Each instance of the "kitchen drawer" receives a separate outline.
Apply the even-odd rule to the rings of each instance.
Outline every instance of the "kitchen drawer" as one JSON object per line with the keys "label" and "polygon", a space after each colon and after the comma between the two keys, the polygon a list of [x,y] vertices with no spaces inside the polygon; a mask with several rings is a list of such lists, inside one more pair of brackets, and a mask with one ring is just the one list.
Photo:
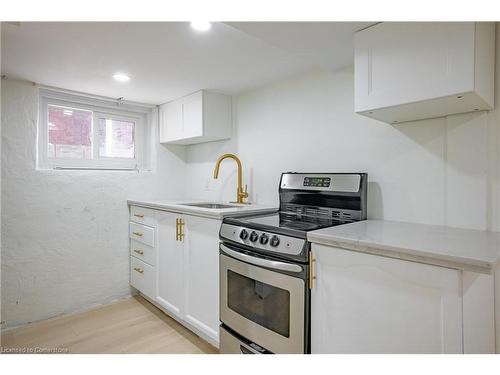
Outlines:
{"label": "kitchen drawer", "polygon": [[130,221],[136,222],[138,223],[147,225],[153,227],[157,227],[157,222],[154,210],[136,206],[130,206]]}
{"label": "kitchen drawer", "polygon": [[156,248],[145,244],[135,240],[131,238],[130,243],[130,255],[135,257],[149,264],[154,266],[156,263]]}
{"label": "kitchen drawer", "polygon": [[156,293],[156,286],[155,267],[151,266],[140,260],[134,257],[130,257],[130,284],[135,288],[148,297],[154,300]]}
{"label": "kitchen drawer", "polygon": [[155,246],[155,228],[135,223],[130,221],[129,226],[129,237],[144,244],[151,246]]}

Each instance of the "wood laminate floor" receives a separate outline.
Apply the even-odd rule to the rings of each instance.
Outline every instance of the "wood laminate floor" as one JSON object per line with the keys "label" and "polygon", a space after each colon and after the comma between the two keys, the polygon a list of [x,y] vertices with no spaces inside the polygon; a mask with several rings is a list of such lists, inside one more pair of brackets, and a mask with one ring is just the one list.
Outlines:
{"label": "wood laminate floor", "polygon": [[132,298],[84,312],[59,317],[35,323],[6,332],[1,335],[1,345],[3,353],[9,352],[13,348],[32,348],[63,349],[59,352],[96,354],[105,353],[154,353],[177,354],[195,354],[200,353],[216,354],[218,350],[162,312],[139,295]]}

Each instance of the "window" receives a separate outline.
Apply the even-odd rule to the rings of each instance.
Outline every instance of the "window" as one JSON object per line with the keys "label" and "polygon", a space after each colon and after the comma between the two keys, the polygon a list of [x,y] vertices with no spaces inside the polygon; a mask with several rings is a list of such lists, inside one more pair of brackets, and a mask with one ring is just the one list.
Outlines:
{"label": "window", "polygon": [[40,104],[38,142],[38,167],[43,168],[72,169],[122,169],[127,170],[138,169],[144,161],[145,139],[148,135],[146,123],[152,107],[141,107],[116,102],[71,95],[49,90],[40,89]]}
{"label": "window", "polygon": [[54,159],[58,158],[63,159],[92,159],[92,112],[73,108],[61,107],[53,105],[48,105],[47,109],[48,117],[48,158]]}
{"label": "window", "polygon": [[116,158],[117,157],[133,159],[135,156],[135,143],[134,139],[135,131],[135,122],[128,119],[124,119],[108,118],[103,116],[98,119],[99,127],[99,156],[101,157]]}

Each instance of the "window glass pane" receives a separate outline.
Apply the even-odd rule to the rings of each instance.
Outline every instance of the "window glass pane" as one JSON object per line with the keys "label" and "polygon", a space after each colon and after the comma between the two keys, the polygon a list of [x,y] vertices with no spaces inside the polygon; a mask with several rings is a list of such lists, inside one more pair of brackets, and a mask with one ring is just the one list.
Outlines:
{"label": "window glass pane", "polygon": [[255,280],[229,270],[227,271],[228,294],[227,299],[229,308],[246,318],[283,336],[289,337],[290,331],[290,295],[289,291]]}
{"label": "window glass pane", "polygon": [[108,118],[99,118],[99,153],[100,157],[135,158],[135,123],[132,121],[125,121]]}
{"label": "window glass pane", "polygon": [[48,105],[48,134],[49,132],[48,157],[51,158],[92,159],[92,154],[91,132],[92,126],[92,112],[84,110]]}

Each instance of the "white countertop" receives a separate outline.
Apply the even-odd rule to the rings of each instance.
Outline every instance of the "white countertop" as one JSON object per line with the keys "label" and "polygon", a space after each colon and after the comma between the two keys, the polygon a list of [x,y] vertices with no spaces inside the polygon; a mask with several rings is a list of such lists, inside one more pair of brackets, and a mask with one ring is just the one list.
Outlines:
{"label": "white countertop", "polygon": [[[219,219],[223,219],[224,217],[265,213],[277,211],[277,207],[265,205],[247,204],[240,204],[228,202],[197,201],[187,200],[172,202],[168,201],[146,200],[138,200],[132,199],[127,201],[128,205],[138,206],[148,208],[161,210],[165,211],[183,213],[198,216]],[[182,205],[185,203],[213,203],[233,205],[238,206],[229,208],[215,209]]]}
{"label": "white countertop", "polygon": [[473,230],[431,225],[375,220],[367,220],[308,232],[308,240],[312,242],[362,252],[459,269],[486,273],[490,273],[499,259],[500,247],[500,232]]}

